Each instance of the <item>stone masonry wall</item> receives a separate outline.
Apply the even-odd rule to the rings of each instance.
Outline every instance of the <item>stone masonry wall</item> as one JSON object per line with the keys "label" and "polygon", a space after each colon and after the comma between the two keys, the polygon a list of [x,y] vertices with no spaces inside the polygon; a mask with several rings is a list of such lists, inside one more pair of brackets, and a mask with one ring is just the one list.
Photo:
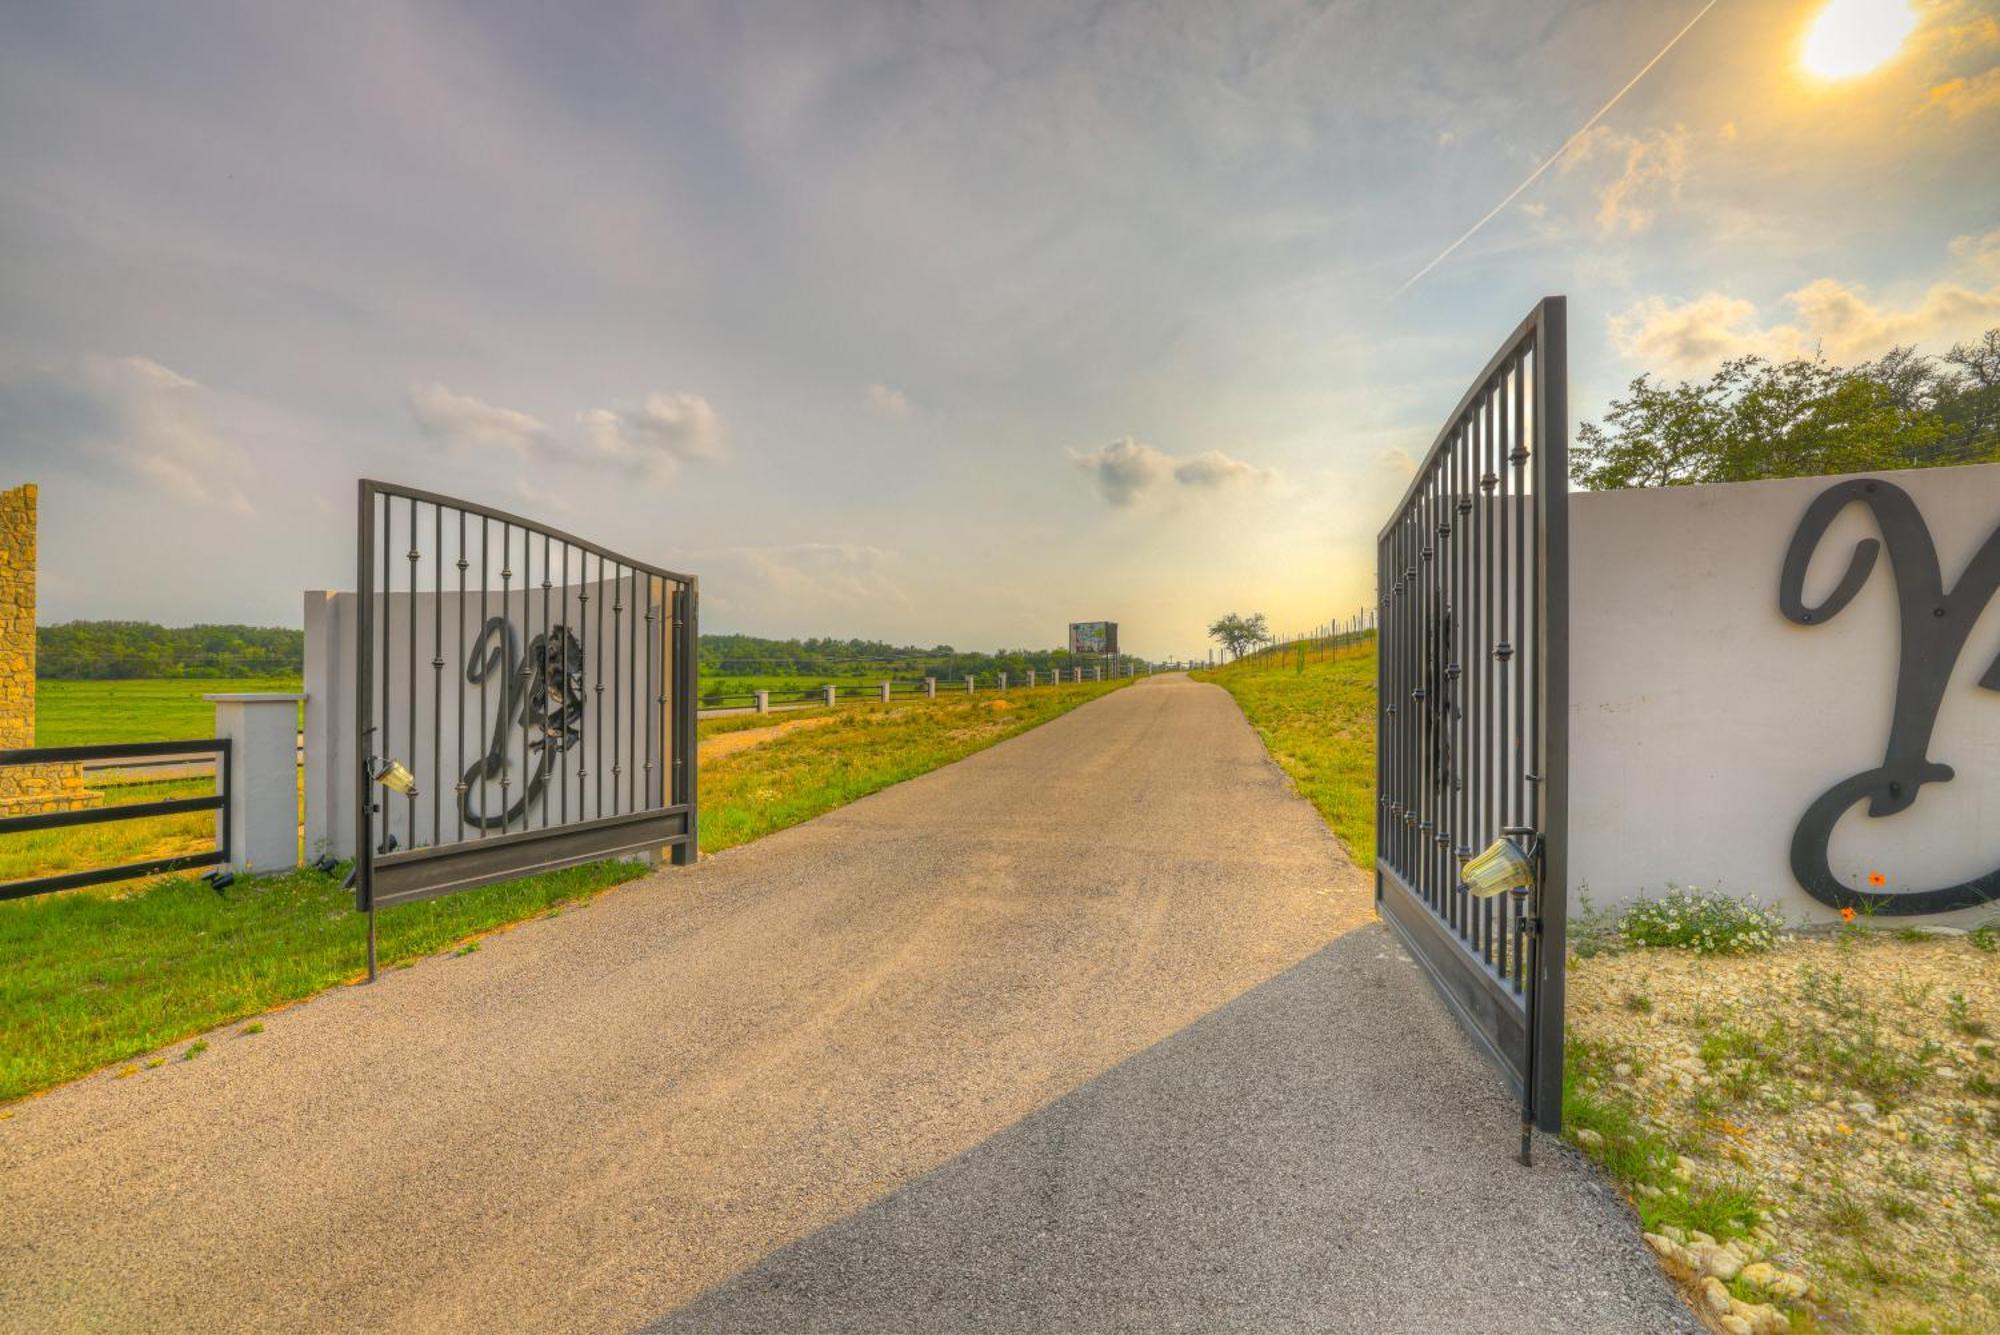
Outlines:
{"label": "stone masonry wall", "polygon": [[[35,745],[37,514],[37,489],[32,483],[0,493],[0,749],[25,748]],[[81,767],[73,763],[41,763],[0,768],[0,817],[82,809],[99,805],[103,795],[85,788]]]}
{"label": "stone masonry wall", "polygon": [[0,749],[34,746],[35,720],[37,534],[36,530],[37,488],[31,483],[0,493]]}

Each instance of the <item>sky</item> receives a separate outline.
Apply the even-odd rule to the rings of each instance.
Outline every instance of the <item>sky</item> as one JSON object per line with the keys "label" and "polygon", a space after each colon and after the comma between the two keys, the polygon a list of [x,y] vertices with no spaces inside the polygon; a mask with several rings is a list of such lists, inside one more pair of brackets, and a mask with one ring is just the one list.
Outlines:
{"label": "sky", "polygon": [[[1831,78],[1807,62],[1819,0],[1335,0],[1331,3],[791,4],[54,5],[0,1],[0,485],[41,484],[41,617],[299,624],[302,591],[352,582],[356,479],[375,476],[500,506],[702,578],[704,629],[994,648],[1057,646],[1070,620],[1115,619],[1128,652],[1193,657],[1218,614],[1262,610],[1280,631],[1350,616],[1370,598],[1374,535],[1466,383],[1540,296],[1568,296],[1573,416],[1589,421],[1637,374],[1700,375],[1739,352],[1859,359],[1909,341],[1933,353],[2000,322],[2000,5],[1976,0],[1913,0],[1914,30],[1871,39],[1864,20],[1902,0],[1849,0],[1872,69]],[[1541,167],[1531,184],[1454,250],[1446,249]]]}

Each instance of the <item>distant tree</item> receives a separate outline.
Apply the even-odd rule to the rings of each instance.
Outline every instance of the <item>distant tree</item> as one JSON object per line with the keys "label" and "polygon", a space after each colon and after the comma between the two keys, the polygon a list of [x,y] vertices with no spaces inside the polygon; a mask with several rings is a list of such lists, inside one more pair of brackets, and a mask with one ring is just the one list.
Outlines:
{"label": "distant tree", "polygon": [[1956,345],[1939,360],[1899,346],[1873,362],[1843,369],[1818,358],[1775,363],[1753,356],[1726,361],[1707,381],[1669,383],[1641,374],[1610,407],[1601,423],[1580,424],[1571,470],[1578,485],[1594,490],[1791,477],[2000,460],[2000,328],[1976,342]]}
{"label": "distant tree", "polygon": [[1247,617],[1232,613],[1217,619],[1208,629],[1208,635],[1219,642],[1232,658],[1240,658],[1242,654],[1270,640],[1265,614],[1257,613]]}

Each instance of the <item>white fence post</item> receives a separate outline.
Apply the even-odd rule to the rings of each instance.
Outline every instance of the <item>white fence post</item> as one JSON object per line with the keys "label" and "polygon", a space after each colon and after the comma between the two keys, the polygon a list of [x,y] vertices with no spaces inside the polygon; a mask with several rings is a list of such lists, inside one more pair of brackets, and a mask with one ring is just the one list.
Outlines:
{"label": "white fence post", "polygon": [[968,675],[964,678],[966,686],[966,691],[968,695],[974,694],[975,688],[975,679],[973,675]]}
{"label": "white fence post", "polygon": [[891,701],[892,682],[886,680],[880,683],[880,701],[886,703]]}
{"label": "white fence post", "polygon": [[924,680],[925,697],[934,699],[936,695],[937,678],[933,677],[926,677]]}
{"label": "white fence post", "polygon": [[1008,675],[1005,671],[998,673],[998,689],[1002,691],[1006,691],[1008,684]]}
{"label": "white fence post", "polygon": [[755,698],[755,714],[765,714],[769,712],[769,690],[756,690],[754,694]]}
{"label": "white fence post", "polygon": [[1037,675],[1036,670],[1030,669],[1027,672],[1027,681],[1026,683],[1029,688],[1033,688],[1037,683]]}
{"label": "white fence post", "polygon": [[299,706],[307,697],[298,693],[217,693],[202,697],[215,705],[215,736],[232,742],[227,774],[219,777],[218,791],[228,792],[227,810],[218,812],[218,839],[226,835],[220,824],[226,818],[231,870],[273,872],[299,866],[300,811],[298,758]]}
{"label": "white fence post", "polygon": [[837,691],[834,685],[829,684],[823,687],[824,693],[824,702],[826,706],[831,707],[836,704],[837,695]]}

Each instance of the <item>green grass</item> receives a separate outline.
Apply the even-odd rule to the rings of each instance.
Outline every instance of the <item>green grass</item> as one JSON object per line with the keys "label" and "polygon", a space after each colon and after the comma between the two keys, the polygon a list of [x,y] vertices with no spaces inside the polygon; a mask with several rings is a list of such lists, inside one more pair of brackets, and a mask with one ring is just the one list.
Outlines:
{"label": "green grass", "polygon": [[[365,923],[336,876],[304,871],[277,877],[240,880],[221,896],[197,880],[158,880],[125,897],[81,892],[0,904],[0,1010],[0,1101],[16,1098],[228,1022],[303,998],[358,975],[365,959]],[[380,912],[379,957],[389,965],[440,951],[468,937],[577,901],[644,872],[636,863],[608,863],[574,868]]]}
{"label": "green grass", "polygon": [[[162,878],[128,891],[100,888],[0,904],[0,1101],[15,1099],[355,978],[364,960],[365,925],[336,876],[302,871],[278,877],[240,879],[221,896],[191,877]],[[700,773],[702,846],[706,852],[738,845],[976,752],[1130,683],[1116,682],[840,710],[829,724],[784,735],[704,765]],[[440,953],[471,954],[481,933],[587,901],[604,889],[644,873],[638,864],[604,862],[381,911],[378,923],[380,960],[389,966]],[[150,784],[133,801],[209,781]],[[703,734],[738,730],[733,718],[702,725]],[[212,816],[161,818],[200,821],[206,843]],[[766,726],[803,716],[803,712],[753,722]]]}
{"label": "green grass", "polygon": [[1318,809],[1362,869],[1372,868],[1375,854],[1375,650],[1372,636],[1359,646],[1346,646],[1337,657],[1310,659],[1300,666],[1297,653],[1283,650],[1193,674],[1196,679],[1215,682],[1230,692],[1273,756],[1303,794]]}
{"label": "green grass", "polygon": [[796,732],[703,765],[700,775],[702,848],[712,852],[747,842],[959,759],[1058,716],[1130,682],[1106,682],[955,697],[836,711],[832,723]]}
{"label": "green grass", "polygon": [[297,692],[303,689],[297,677],[173,679],[139,679],[120,681],[39,680],[37,684],[37,746],[62,746],[206,738],[214,736],[214,704],[201,698],[206,693]]}

